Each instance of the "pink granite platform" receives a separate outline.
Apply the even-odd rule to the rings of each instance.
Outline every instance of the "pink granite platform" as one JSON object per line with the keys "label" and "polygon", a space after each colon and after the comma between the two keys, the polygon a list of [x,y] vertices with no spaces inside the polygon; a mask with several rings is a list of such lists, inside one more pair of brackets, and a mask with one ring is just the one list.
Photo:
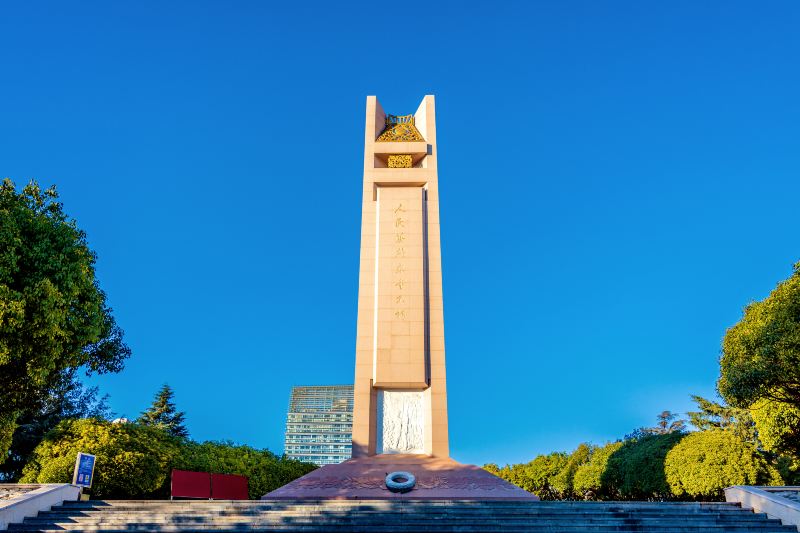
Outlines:
{"label": "pink granite platform", "polygon": [[[340,464],[324,466],[263,496],[262,500],[287,499],[372,499],[401,500],[504,500],[537,501],[538,497],[476,466],[462,464],[448,458],[440,458],[423,455],[379,455],[348,460]],[[385,476],[393,471],[409,471],[416,477],[416,488],[406,494],[392,493],[385,487]]]}

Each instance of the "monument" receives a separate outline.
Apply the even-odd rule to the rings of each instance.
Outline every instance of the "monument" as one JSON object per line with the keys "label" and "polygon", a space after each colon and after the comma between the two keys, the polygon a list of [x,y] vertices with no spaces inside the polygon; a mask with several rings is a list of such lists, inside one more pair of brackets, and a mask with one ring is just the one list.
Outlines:
{"label": "monument", "polygon": [[[388,115],[374,96],[367,97],[362,210],[362,219],[352,445],[353,458],[340,464],[325,466],[264,496],[264,499],[286,498],[443,499],[537,499],[533,495],[477,467],[461,464],[449,458],[441,257],[440,244],[437,145],[434,96],[427,95],[413,115]],[[390,492],[386,485],[386,475],[395,471],[410,472],[416,480],[415,488],[405,493]]]}

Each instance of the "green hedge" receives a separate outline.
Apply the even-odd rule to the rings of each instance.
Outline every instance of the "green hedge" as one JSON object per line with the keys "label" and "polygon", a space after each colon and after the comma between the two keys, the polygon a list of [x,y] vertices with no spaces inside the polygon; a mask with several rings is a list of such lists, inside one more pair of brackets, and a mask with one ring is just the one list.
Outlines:
{"label": "green hedge", "polygon": [[729,431],[714,430],[694,433],[687,435],[667,454],[664,466],[665,475],[672,493],[676,496],[687,496],[706,499],[720,499],[724,497],[723,489],[733,485],[777,485],[782,483],[781,476],[776,468],[770,465],[753,444],[742,440]]}
{"label": "green hedge", "polygon": [[789,458],[763,452],[752,442],[745,440],[733,431],[717,429],[691,433],[677,432],[662,434],[646,434],[600,447],[583,444],[570,454],[554,453],[539,456],[529,463],[506,466],[486,465],[487,470],[545,499],[626,500],[689,500],[693,499],[714,500],[722,499],[724,487],[739,484],[761,484],[774,485],[793,481],[797,475],[797,466]]}
{"label": "green hedge", "polygon": [[316,465],[280,458],[266,450],[258,450],[245,446],[213,442],[197,443],[170,436],[158,428],[136,424],[116,424],[93,419],[63,420],[34,451],[32,460],[24,467],[21,483],[70,483],[77,452],[91,453],[97,456],[92,496],[98,498],[167,498],[169,494],[169,480],[172,468],[207,472],[244,475],[249,478],[250,497],[255,499],[315,469]]}

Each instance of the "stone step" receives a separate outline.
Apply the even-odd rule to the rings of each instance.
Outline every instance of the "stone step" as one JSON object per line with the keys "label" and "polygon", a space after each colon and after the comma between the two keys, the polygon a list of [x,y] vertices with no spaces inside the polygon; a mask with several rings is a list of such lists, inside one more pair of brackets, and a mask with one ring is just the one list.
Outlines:
{"label": "stone step", "polygon": [[[394,533],[429,533],[449,531],[497,532],[536,531],[560,532],[597,531],[616,531],[672,533],[682,533],[706,531],[721,532],[785,533],[798,530],[794,527],[780,526],[757,528],[746,526],[719,525],[715,526],[695,526],[691,524],[648,526],[633,524],[624,525],[562,524],[547,526],[529,523],[521,525],[505,524],[501,522],[486,525],[472,524],[468,522],[460,522],[455,524],[424,524],[408,526],[403,524],[359,525],[348,524],[330,525],[321,525],[313,523],[303,524],[280,524],[265,526],[253,526],[222,528],[211,525],[206,528],[148,527],[97,528],[89,527],[78,530],[95,533],[126,533],[147,531],[153,533],[206,533],[210,531],[235,533],[242,532],[251,532],[255,533],[275,531]],[[53,533],[66,531],[62,529],[22,528],[13,530],[19,533]]]}
{"label": "stone step", "polygon": [[97,507],[89,508],[72,508],[61,506],[53,507],[52,512],[67,514],[113,514],[129,512],[172,513],[186,512],[197,513],[243,513],[302,511],[313,512],[327,510],[333,510],[341,512],[362,512],[369,511],[392,512],[438,512],[444,510],[457,510],[465,512],[526,512],[531,513],[554,512],[574,512],[597,513],[620,512],[656,512],[662,514],[671,514],[692,515],[710,513],[738,513],[743,509],[739,507],[705,508],[660,507],[646,507],[612,506],[600,507],[589,505],[544,506],[534,503],[526,506],[510,507],[494,507],[490,506],[478,507],[453,505],[447,506],[410,507],[399,505],[361,505],[357,506],[337,505],[304,505],[249,507],[165,506],[141,508],[134,505],[106,508]]}
{"label": "stone step", "polygon": [[106,500],[83,502],[70,502],[11,526],[8,530],[18,533],[49,532],[135,533],[184,533],[293,531],[300,532],[424,533],[436,531],[475,532],[558,531],[563,533],[583,531],[612,532],[743,532],[764,533],[798,531],[794,528],[735,504],[719,502],[534,502],[446,500],[436,501],[356,500],[304,501],[291,500],[271,501],[164,501]]}
{"label": "stone step", "polygon": [[163,501],[156,503],[138,504],[134,502],[115,503],[111,504],[90,502],[79,504],[69,502],[55,507],[67,510],[83,510],[87,509],[110,510],[125,508],[133,508],[145,510],[160,508],[173,509],[186,508],[253,509],[297,507],[312,507],[316,506],[357,508],[367,506],[377,506],[389,508],[399,507],[412,509],[421,508],[451,507],[470,508],[493,508],[502,509],[535,507],[540,508],[567,508],[571,507],[604,509],[611,507],[643,509],[649,508],[662,509],[681,509],[689,511],[704,510],[734,509],[739,508],[737,504],[693,505],[677,505],[673,503],[654,503],[638,504],[623,502],[536,502],[514,503],[488,502],[481,504],[473,502],[450,501],[436,502],[412,502],[385,500],[341,500],[328,502],[249,502],[245,501],[225,503],[211,502],[177,502]]}
{"label": "stone step", "polygon": [[256,523],[262,521],[279,520],[294,520],[312,517],[320,521],[327,520],[349,520],[354,516],[363,521],[380,520],[384,521],[407,520],[420,516],[427,520],[478,520],[494,519],[534,521],[538,522],[551,521],[559,521],[563,522],[576,521],[590,522],[605,521],[617,522],[635,520],[655,520],[663,522],[690,523],[710,522],[721,523],[742,523],[746,524],[757,523],[768,518],[762,515],[725,516],[671,517],[655,515],[639,515],[635,514],[619,515],[580,515],[542,515],[536,516],[512,514],[508,515],[496,514],[466,515],[457,514],[419,515],[413,514],[403,515],[399,514],[363,513],[344,514],[332,513],[298,513],[294,514],[282,514],[220,517],[192,516],[181,517],[140,515],[128,517],[67,518],[39,517],[26,519],[25,524],[96,524],[141,523],[187,524],[198,523],[216,523],[220,524],[246,522]]}
{"label": "stone step", "polygon": [[111,514],[127,512],[153,512],[176,513],[180,512],[225,513],[243,513],[274,512],[294,510],[334,510],[344,512],[350,512],[371,510],[389,512],[434,512],[448,510],[457,510],[467,512],[483,511],[496,512],[656,512],[666,514],[684,514],[691,515],[709,513],[735,513],[743,511],[743,507],[699,508],[669,507],[638,507],[610,505],[605,507],[583,505],[545,506],[534,503],[526,506],[504,507],[450,505],[409,507],[401,505],[373,505],[365,504],[357,506],[337,505],[321,505],[315,504],[260,507],[209,507],[205,506],[153,507],[138,507],[134,505],[122,507],[69,508],[62,506],[54,506],[50,512],[70,514]]}
{"label": "stone step", "polygon": [[460,525],[469,525],[474,528],[507,527],[518,528],[535,526],[540,528],[561,527],[579,524],[583,527],[590,527],[603,529],[636,527],[644,530],[663,529],[679,529],[684,527],[701,528],[708,530],[728,530],[736,528],[754,531],[774,531],[781,528],[781,523],[774,521],[766,521],[755,524],[706,522],[676,522],[636,520],[620,521],[535,521],[492,519],[478,521],[468,520],[405,520],[401,521],[387,520],[366,521],[362,520],[318,520],[311,517],[301,520],[284,520],[226,523],[167,524],[160,523],[102,524],[29,524],[15,525],[8,530],[15,531],[34,529],[56,529],[64,531],[109,530],[144,531],[188,531],[193,530],[216,531],[266,529],[282,526],[313,526],[325,529],[347,527],[371,527],[377,529],[390,524],[401,525],[408,530],[415,531],[422,528],[433,527],[454,527]]}
{"label": "stone step", "polygon": [[[498,516],[496,512],[480,510],[460,510],[452,509],[421,513],[412,513],[364,510],[352,513],[338,511],[324,510],[310,512],[306,510],[280,511],[269,511],[257,513],[231,513],[227,512],[213,513],[194,513],[186,511],[178,513],[98,513],[74,514],[45,512],[34,518],[26,519],[33,521],[80,521],[86,523],[99,520],[112,521],[130,521],[142,516],[163,520],[248,520],[262,516],[341,516],[347,514],[357,514],[361,516],[410,516],[416,514],[432,518],[441,517],[468,517]],[[654,511],[637,512],[565,511],[554,511],[513,511],[501,513],[505,517],[513,517],[543,519],[548,517],[565,519],[607,517],[614,518],[640,517],[644,518],[679,519],[749,520],[759,520],[765,518],[764,514],[749,513],[744,511],[717,513],[699,513],[695,515],[658,513]]]}
{"label": "stone step", "polygon": [[139,509],[149,509],[161,507],[171,509],[183,507],[192,508],[262,508],[298,506],[353,507],[373,506],[415,508],[448,507],[515,508],[538,507],[542,508],[551,507],[563,508],[571,506],[605,508],[609,507],[675,509],[697,510],[738,508],[738,504],[723,502],[698,503],[690,502],[617,502],[557,501],[523,502],[445,500],[439,501],[381,500],[350,500],[304,501],[287,500],[273,501],[221,501],[217,500],[171,501],[167,500],[155,501],[120,501],[108,500],[103,501],[69,502],[56,507],[62,509],[110,509],[132,507]]}

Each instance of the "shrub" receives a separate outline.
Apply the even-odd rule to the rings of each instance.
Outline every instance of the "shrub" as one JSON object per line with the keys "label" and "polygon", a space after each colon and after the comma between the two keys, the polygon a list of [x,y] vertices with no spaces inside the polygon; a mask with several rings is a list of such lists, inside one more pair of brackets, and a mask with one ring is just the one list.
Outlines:
{"label": "shrub", "polygon": [[606,471],[601,475],[601,486],[611,493],[617,494],[622,499],[642,500],[665,499],[672,494],[665,476],[664,464],[667,453],[686,436],[682,432],[645,435],[633,440],[625,441],[609,458]]}
{"label": "shrub", "polygon": [[778,470],[771,466],[753,444],[745,441],[729,431],[719,430],[712,430],[689,434],[668,452],[664,466],[667,481],[673,494],[680,496],[700,497],[704,499],[723,499],[723,488],[733,485],[781,484],[782,480]]}
{"label": "shrub", "polygon": [[249,477],[249,496],[255,499],[315,469],[315,465],[278,457],[268,451],[221,442],[198,443],[171,436],[161,428],[137,424],[116,424],[94,419],[64,420],[50,432],[34,451],[32,459],[24,468],[21,482],[45,483],[50,482],[66,483],[71,481],[77,452],[91,453],[97,456],[92,495],[98,498],[165,498],[169,496],[170,475],[173,468],[205,472],[243,475]]}
{"label": "shrub", "polygon": [[32,459],[25,467],[20,481],[24,483],[68,483],[72,481],[73,470],[77,452],[89,453],[97,456],[92,495],[99,498],[136,498],[151,497],[162,492],[168,483],[170,467],[180,452],[180,442],[160,430],[135,424],[116,424],[94,419],[63,420],[45,438],[34,451]]}
{"label": "shrub", "polygon": [[553,481],[567,463],[567,454],[560,452],[554,452],[548,455],[539,455],[530,462],[504,466],[503,468],[499,468],[494,464],[485,464],[484,469],[512,483],[525,490],[535,494],[543,500],[553,500],[562,498],[562,494],[552,486]]}
{"label": "shrub", "polygon": [[562,452],[554,452],[550,454],[537,456],[533,461],[526,464],[513,466],[512,471],[517,470],[516,481],[511,481],[522,488],[537,495],[543,500],[552,500],[559,499],[563,497],[562,493],[556,489],[553,485],[554,480],[567,463],[567,455]]}
{"label": "shrub", "polygon": [[604,474],[608,466],[609,458],[624,444],[621,442],[613,442],[601,447],[593,447],[588,461],[578,467],[574,475],[573,482],[573,490],[578,498],[589,500],[592,499],[610,499],[616,496],[609,486],[603,485],[602,480]]}
{"label": "shrub", "polygon": [[787,454],[796,457],[800,454],[800,409],[785,403],[781,403],[770,400],[763,399],[754,403],[750,408],[750,413],[755,423],[759,439],[765,449],[776,453]]}
{"label": "shrub", "polygon": [[574,499],[578,496],[574,489],[574,477],[578,469],[583,465],[587,463],[595,447],[585,443],[581,443],[568,457],[566,462],[559,472],[552,480],[552,486],[555,491],[560,493],[562,499]]}

